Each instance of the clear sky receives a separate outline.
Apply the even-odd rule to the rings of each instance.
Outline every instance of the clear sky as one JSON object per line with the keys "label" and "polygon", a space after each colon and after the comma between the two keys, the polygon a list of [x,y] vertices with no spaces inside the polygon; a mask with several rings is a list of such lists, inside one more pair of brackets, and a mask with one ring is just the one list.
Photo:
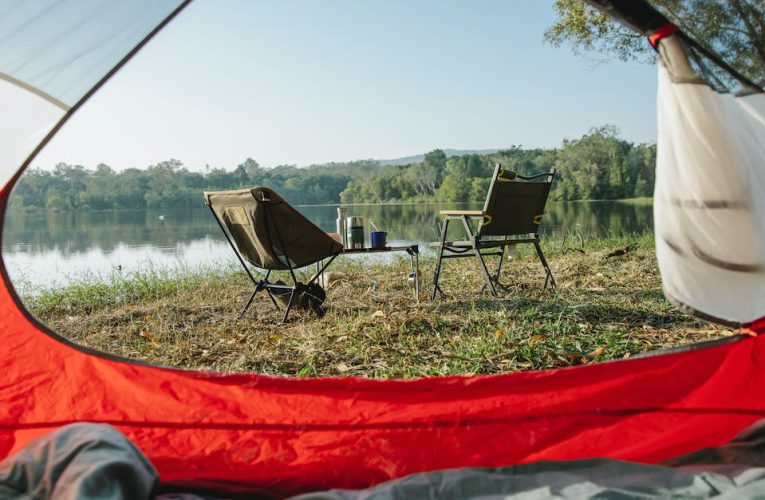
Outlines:
{"label": "clear sky", "polygon": [[265,166],[408,156],[439,148],[479,149],[511,146],[541,147],[558,146],[564,138],[577,138],[593,126],[615,124],[627,140],[653,143],[656,133],[655,116],[656,67],[619,61],[605,62],[574,55],[568,47],[555,48],[543,43],[543,33],[555,20],[551,0],[195,0],[76,114],[33,164],[48,168],[61,161],[91,168],[102,161],[117,169],[146,166],[174,157],[194,171],[206,166],[232,168],[249,156]]}

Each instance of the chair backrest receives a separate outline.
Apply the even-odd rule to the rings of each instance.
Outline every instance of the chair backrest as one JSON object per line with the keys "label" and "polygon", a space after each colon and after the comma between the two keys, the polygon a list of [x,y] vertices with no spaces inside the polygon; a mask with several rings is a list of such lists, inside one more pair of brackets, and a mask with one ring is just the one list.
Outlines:
{"label": "chair backrest", "polygon": [[222,228],[243,258],[256,267],[271,270],[282,270],[302,267],[341,252],[343,247],[299,212],[271,189],[260,187],[252,188],[204,193],[205,203],[209,206]]}
{"label": "chair backrest", "polygon": [[555,172],[554,168],[550,172],[529,176],[522,176],[510,171],[505,170],[498,163],[495,168],[483,210],[484,218],[478,230],[477,237],[490,236],[512,236],[532,234],[538,234],[538,229],[545,211],[545,207]]}

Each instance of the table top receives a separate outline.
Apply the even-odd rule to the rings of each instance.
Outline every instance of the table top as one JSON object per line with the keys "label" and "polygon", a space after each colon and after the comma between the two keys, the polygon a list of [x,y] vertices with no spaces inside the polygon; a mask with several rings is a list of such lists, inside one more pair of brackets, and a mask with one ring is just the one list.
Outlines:
{"label": "table top", "polygon": [[380,248],[373,248],[369,247],[361,248],[345,248],[342,253],[344,254],[357,253],[377,253],[382,252],[405,251],[409,253],[419,253],[419,247],[416,243],[411,245],[395,246],[388,246]]}

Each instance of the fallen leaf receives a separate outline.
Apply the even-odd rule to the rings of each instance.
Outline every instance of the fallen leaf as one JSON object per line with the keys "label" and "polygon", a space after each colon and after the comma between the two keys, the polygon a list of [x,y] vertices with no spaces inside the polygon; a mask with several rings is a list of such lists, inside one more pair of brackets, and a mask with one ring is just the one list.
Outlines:
{"label": "fallen leaf", "polygon": [[582,361],[582,356],[580,353],[576,352],[572,352],[567,354],[567,361],[572,364],[579,363]]}
{"label": "fallen leaf", "polygon": [[622,256],[631,251],[631,247],[632,246],[628,245],[620,248],[618,248],[606,254],[604,258],[606,259],[614,257]]}
{"label": "fallen leaf", "polygon": [[605,346],[601,346],[596,349],[587,355],[588,358],[593,359],[597,358],[605,352],[606,348]]}
{"label": "fallen leaf", "polygon": [[149,340],[154,346],[158,346],[159,345],[157,341],[148,333],[149,332],[144,330],[139,333],[139,336],[143,337]]}

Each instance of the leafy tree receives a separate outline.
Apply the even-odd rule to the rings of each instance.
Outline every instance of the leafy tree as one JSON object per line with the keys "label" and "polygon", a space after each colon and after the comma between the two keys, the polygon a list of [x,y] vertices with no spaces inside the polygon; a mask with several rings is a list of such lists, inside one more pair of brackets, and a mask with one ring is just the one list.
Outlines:
{"label": "leafy tree", "polygon": [[66,202],[66,198],[60,191],[58,188],[53,187],[48,190],[47,195],[45,199],[45,208],[56,211],[65,210],[69,208]]}
{"label": "leafy tree", "polygon": [[462,202],[466,201],[467,196],[470,185],[465,177],[447,176],[437,191],[437,199],[441,201],[450,202]]}
{"label": "leafy tree", "polygon": [[118,174],[118,180],[114,188],[114,206],[111,208],[145,208],[146,206],[144,195],[148,188],[148,177],[145,172],[135,168],[130,168],[123,171]]}
{"label": "leafy tree", "polygon": [[639,174],[636,181],[634,191],[634,196],[639,197],[650,196],[651,194],[650,187],[644,177],[640,174]]}
{"label": "leafy tree", "polygon": [[490,177],[474,177],[471,182],[469,197],[469,201],[479,201],[484,200],[488,191],[490,183]]}
{"label": "leafy tree", "polygon": [[415,181],[414,183],[417,193],[426,196],[435,194],[436,188],[443,181],[447,160],[446,154],[441,149],[437,149],[425,154],[424,161],[416,165],[412,170]]}
{"label": "leafy tree", "polygon": [[99,164],[94,172],[88,175],[87,178],[85,191],[80,194],[78,198],[78,208],[85,208],[97,210],[102,210],[112,208],[114,201],[114,188],[116,184],[117,176],[113,169],[105,164]]}
{"label": "leafy tree", "polygon": [[237,170],[246,172],[247,177],[244,181],[248,180],[257,183],[263,176],[263,170],[258,163],[258,162],[253,159],[248,157],[245,161],[237,166]]}
{"label": "leafy tree", "polygon": [[[649,0],[650,4],[663,13],[666,17],[699,43],[714,51],[740,72],[755,82],[765,80],[765,3],[761,0]],[[556,0],[554,7],[557,17],[555,24],[546,31],[544,39],[556,46],[570,44],[575,52],[597,52],[624,60],[652,61],[655,53],[641,35],[622,25],[580,0]]]}
{"label": "leafy tree", "polygon": [[79,194],[83,192],[86,188],[88,173],[81,165],[70,165],[63,163],[59,163],[54,168],[53,174],[54,182],[57,187],[57,195],[55,203],[53,205],[56,209],[69,210],[77,208],[77,202]]}
{"label": "leafy tree", "polygon": [[628,143],[618,138],[618,130],[610,126],[591,129],[589,133],[577,140],[565,140],[563,146],[560,151],[555,165],[562,179],[568,179],[575,185],[577,193],[584,199],[603,199],[620,197],[618,186],[611,186],[611,181],[624,176],[619,173],[614,174],[613,170],[621,168],[620,160],[628,149]]}

